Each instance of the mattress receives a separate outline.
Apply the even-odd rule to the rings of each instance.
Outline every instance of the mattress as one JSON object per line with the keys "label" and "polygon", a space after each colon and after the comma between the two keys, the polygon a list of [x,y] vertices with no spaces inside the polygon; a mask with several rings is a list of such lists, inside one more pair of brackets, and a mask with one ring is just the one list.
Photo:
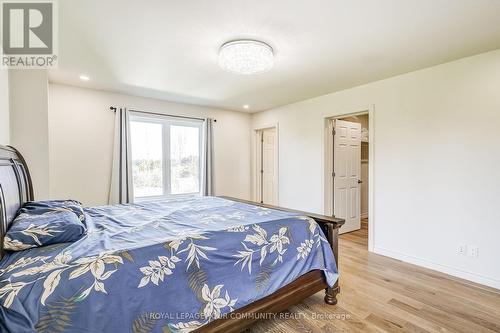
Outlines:
{"label": "mattress", "polygon": [[270,294],[311,270],[323,270],[328,285],[333,286],[338,277],[335,260],[330,246],[316,222],[308,217],[212,197],[193,197],[140,203],[85,208],[88,230],[87,235],[75,242],[58,244],[9,253],[0,261],[0,322],[1,329],[12,332],[125,332],[134,331],[165,332],[188,332]]}

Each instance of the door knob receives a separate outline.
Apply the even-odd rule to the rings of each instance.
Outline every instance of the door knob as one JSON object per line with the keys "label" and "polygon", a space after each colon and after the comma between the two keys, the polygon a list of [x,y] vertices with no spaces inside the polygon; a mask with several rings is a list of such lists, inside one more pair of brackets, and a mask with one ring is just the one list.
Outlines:
{"label": "door knob", "polygon": [[359,184],[363,183],[361,182],[363,181],[358,179],[357,182]]}

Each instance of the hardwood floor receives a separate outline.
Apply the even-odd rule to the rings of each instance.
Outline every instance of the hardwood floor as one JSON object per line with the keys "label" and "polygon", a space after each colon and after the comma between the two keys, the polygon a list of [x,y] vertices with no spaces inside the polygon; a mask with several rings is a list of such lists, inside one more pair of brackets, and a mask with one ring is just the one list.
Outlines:
{"label": "hardwood floor", "polygon": [[382,256],[367,252],[367,221],[363,221],[361,230],[341,235],[340,246],[340,279],[341,293],[338,297],[338,304],[332,307],[323,302],[324,293],[318,293],[282,314],[281,318],[263,320],[247,331],[248,333],[273,332],[404,332],[500,332],[500,291]]}

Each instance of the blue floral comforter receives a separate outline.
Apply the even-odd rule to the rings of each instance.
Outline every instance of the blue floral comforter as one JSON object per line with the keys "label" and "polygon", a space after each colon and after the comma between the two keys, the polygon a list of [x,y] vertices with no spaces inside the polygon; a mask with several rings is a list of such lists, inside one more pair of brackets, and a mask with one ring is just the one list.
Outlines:
{"label": "blue floral comforter", "polygon": [[323,270],[329,286],[334,284],[338,276],[332,251],[319,226],[311,219],[285,212],[267,209],[212,197],[203,197],[126,205],[105,206],[85,209],[88,231],[85,237],[73,243],[56,244],[7,254],[0,262],[0,331],[17,332],[187,332],[268,295],[313,269]]}

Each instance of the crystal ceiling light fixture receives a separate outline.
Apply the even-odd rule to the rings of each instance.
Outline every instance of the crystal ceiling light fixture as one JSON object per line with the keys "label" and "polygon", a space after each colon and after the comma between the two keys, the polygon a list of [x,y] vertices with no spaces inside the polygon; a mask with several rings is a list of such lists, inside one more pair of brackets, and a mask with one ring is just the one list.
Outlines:
{"label": "crystal ceiling light fixture", "polygon": [[224,70],[240,74],[248,75],[262,73],[270,70],[274,64],[274,55],[272,47],[263,42],[254,40],[236,40],[225,43],[221,47],[219,53],[219,66]]}

